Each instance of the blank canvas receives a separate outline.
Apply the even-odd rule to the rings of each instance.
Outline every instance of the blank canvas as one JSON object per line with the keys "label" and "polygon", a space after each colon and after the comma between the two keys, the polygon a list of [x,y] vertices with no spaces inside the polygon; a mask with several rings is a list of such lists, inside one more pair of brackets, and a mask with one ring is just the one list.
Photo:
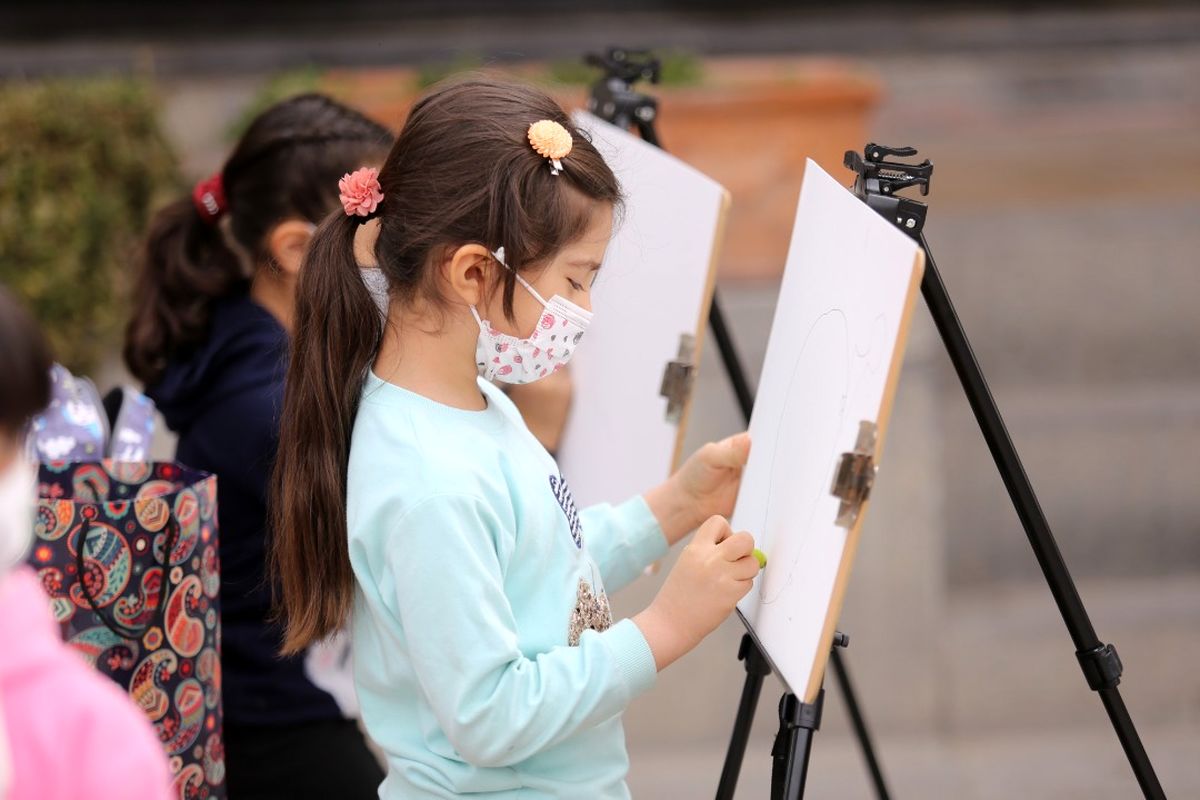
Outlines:
{"label": "blank canvas", "polygon": [[668,477],[678,456],[687,417],[686,407],[679,425],[666,420],[667,400],[658,396],[665,367],[677,354],[681,333],[696,336],[697,358],[711,298],[716,256],[729,203],[728,193],[721,185],[666,152],[585,112],[576,112],[574,122],[589,135],[619,180],[626,200],[592,293],[593,320],[572,362],[573,402],[557,458],[580,506],[602,501],[617,502],[644,491]]}

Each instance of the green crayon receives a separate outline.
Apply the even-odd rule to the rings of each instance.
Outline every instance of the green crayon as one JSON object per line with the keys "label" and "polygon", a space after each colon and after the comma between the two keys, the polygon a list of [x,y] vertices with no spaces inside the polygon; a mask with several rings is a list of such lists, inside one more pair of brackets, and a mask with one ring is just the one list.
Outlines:
{"label": "green crayon", "polygon": [[753,548],[752,554],[758,563],[761,571],[767,565],[767,556],[759,548]]}

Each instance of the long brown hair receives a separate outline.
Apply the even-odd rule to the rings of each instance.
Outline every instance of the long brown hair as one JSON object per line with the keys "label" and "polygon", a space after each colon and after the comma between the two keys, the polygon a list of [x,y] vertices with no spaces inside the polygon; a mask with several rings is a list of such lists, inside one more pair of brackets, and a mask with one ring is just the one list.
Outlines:
{"label": "long brown hair", "polygon": [[[377,213],[380,227],[374,254],[389,283],[392,300],[404,306],[418,298],[438,300],[432,266],[458,247],[472,242],[505,249],[507,263],[517,271],[541,265],[584,232],[595,203],[620,204],[618,181],[597,151],[551,98],[531,88],[481,77],[437,88],[414,106],[379,175],[385,198]],[[317,232],[301,271],[278,454],[273,479],[271,508],[273,516],[272,561],[277,611],[286,623],[283,653],[292,654],[341,627],[351,609],[354,581],[347,544],[346,487],[350,440],[363,379],[381,341],[377,312],[362,281],[352,246],[359,219],[337,212]],[[575,143],[558,177],[527,142],[528,126],[542,118],[559,122],[570,132]],[[502,270],[504,311],[511,318],[515,273]]]}
{"label": "long brown hair", "polygon": [[384,126],[325,96],[311,93],[292,97],[268,108],[253,120],[220,172],[226,206],[220,223],[201,214],[189,195],[161,209],[151,221],[136,282],[123,355],[131,372],[148,385],[159,380],[169,358],[198,344],[207,336],[213,301],[245,288],[252,274],[229,240],[256,265],[267,259],[266,235],[278,222],[294,218],[320,222],[337,203],[337,178],[368,160],[382,160],[393,138]]}
{"label": "long brown hair", "polygon": [[48,344],[33,318],[8,290],[0,285],[0,375],[4,376],[3,386],[0,390],[0,436],[9,437],[17,435],[32,416],[45,409],[50,400],[50,377],[51,357]]}

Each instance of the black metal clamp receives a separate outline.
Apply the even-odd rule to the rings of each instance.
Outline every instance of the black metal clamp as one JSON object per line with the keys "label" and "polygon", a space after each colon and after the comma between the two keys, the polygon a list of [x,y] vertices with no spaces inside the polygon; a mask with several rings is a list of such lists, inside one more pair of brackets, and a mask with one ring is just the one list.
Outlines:
{"label": "black metal clamp", "polygon": [[1098,691],[1102,689],[1115,687],[1119,684],[1123,671],[1123,665],[1114,645],[1110,643],[1087,650],[1075,653],[1091,690]]}

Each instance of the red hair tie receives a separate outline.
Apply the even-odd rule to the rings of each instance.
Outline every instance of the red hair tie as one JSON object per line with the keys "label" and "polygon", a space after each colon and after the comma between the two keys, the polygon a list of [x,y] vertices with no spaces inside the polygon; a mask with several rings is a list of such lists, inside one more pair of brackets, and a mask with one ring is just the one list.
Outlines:
{"label": "red hair tie", "polygon": [[219,218],[227,209],[221,173],[217,172],[208,178],[197,183],[193,189],[192,197],[195,208],[202,219],[209,224],[215,224]]}

